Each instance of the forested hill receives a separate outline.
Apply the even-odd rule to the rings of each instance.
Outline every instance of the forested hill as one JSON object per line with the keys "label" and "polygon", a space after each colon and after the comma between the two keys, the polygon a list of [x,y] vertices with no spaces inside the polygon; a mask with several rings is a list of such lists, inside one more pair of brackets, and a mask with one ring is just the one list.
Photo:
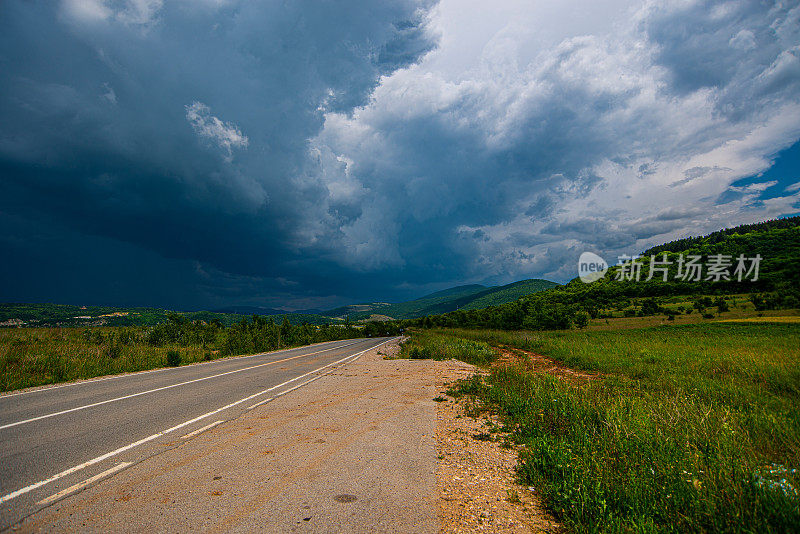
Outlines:
{"label": "forested hill", "polygon": [[718,243],[729,243],[732,236],[750,236],[744,240],[752,238],[757,234],[768,234],[773,230],[782,230],[800,227],[800,216],[772,220],[751,224],[738,226],[717,231],[705,236],[690,237],[670,242],[650,248],[643,253],[644,257],[664,252],[696,251],[702,253],[717,253],[715,252],[702,252],[710,249]]}
{"label": "forested hill", "polygon": [[[756,309],[800,308],[800,216],[785,219],[727,229],[705,236],[689,238],[650,248],[638,261],[638,276],[632,276],[630,267],[613,266],[600,280],[587,284],[576,278],[567,284],[536,293],[502,305],[473,310],[461,310],[417,320],[411,324],[426,325],[485,327],[510,329],[569,328],[581,314],[596,318],[601,310],[621,310],[634,306],[640,307],[636,313],[656,313],[665,311],[660,304],[666,297],[687,296],[690,300],[702,297],[748,293]],[[686,261],[696,255],[703,269],[700,276],[687,277]],[[753,259],[759,257],[757,279],[754,270],[747,273],[735,273],[741,255],[748,270],[753,266]],[[710,276],[709,266],[716,261],[727,263],[724,276]],[[661,271],[654,271],[654,276],[648,281],[651,260],[664,263]],[[646,307],[642,300],[648,300]]]}
{"label": "forested hill", "polygon": [[393,304],[380,303],[349,306],[327,312],[326,315],[353,320],[364,319],[374,315],[392,319],[411,319],[428,315],[439,314],[461,309],[477,309],[492,305],[497,305],[513,301],[523,296],[532,294],[556,286],[555,282],[539,279],[529,279],[501,286],[487,287],[480,285],[471,285],[459,286],[436,292],[414,300]]}

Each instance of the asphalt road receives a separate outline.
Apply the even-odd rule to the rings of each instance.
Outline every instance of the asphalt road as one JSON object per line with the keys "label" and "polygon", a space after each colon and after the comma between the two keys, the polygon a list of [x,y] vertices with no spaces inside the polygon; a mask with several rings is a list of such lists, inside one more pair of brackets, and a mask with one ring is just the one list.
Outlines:
{"label": "asphalt road", "polygon": [[112,377],[0,395],[0,530],[4,530],[71,493],[87,480],[99,480],[129,466],[174,447],[211,425],[237,418],[245,412],[321,377],[387,340],[383,338],[338,341],[252,356],[226,359],[202,364]]}

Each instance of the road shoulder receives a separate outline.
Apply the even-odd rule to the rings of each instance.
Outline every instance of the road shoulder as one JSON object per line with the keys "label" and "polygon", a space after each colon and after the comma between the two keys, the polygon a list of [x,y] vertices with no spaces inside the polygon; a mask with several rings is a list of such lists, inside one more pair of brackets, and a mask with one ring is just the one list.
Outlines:
{"label": "road shoulder", "polygon": [[[187,439],[176,438],[163,444],[164,452],[148,458],[55,503],[26,519],[17,529],[24,531],[177,531],[200,530],[243,532],[447,532],[492,530],[509,510],[498,507],[492,521],[471,512],[479,509],[463,504],[470,513],[455,521],[442,510],[444,480],[465,479],[476,468],[462,460],[465,449],[472,455],[491,457],[508,479],[514,458],[472,449],[467,426],[457,431],[466,448],[452,447],[452,424],[467,425],[469,418],[457,417],[457,404],[437,401],[446,383],[475,370],[462,362],[384,359],[398,351],[396,342],[366,352],[360,358],[303,387]],[[474,480],[472,496],[499,494],[499,485],[485,490],[485,480]],[[455,485],[446,484],[450,496]],[[520,528],[528,524],[518,520]]]}
{"label": "road shoulder", "polygon": [[449,385],[457,380],[471,376],[473,369],[440,370],[441,382],[436,431],[438,458],[437,483],[439,496],[438,509],[440,520],[440,534],[451,534],[469,532],[485,532],[515,534],[537,532],[558,532],[559,526],[543,508],[534,487],[518,485],[514,471],[517,461],[518,448],[503,442],[504,434],[499,432],[500,422],[495,416],[484,414],[478,416],[469,397],[454,398],[446,394]]}

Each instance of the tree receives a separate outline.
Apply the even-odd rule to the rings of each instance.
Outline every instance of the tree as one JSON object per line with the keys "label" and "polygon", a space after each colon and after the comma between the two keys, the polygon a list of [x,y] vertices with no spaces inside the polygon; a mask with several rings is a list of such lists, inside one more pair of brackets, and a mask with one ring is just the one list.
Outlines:
{"label": "tree", "polygon": [[285,347],[293,343],[293,329],[291,324],[286,316],[284,316],[280,329],[279,337],[278,341],[279,349],[282,342]]}

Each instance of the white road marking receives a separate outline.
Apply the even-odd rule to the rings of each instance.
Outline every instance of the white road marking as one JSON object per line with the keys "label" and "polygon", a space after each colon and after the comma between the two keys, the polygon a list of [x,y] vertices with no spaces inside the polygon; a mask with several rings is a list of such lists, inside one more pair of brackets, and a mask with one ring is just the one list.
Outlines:
{"label": "white road marking", "polygon": [[181,439],[188,439],[197,435],[218,425],[225,421],[219,420],[187,434],[181,437]]}
{"label": "white road marking", "polygon": [[316,372],[360,355],[391,341],[397,338],[392,338],[354,355],[348,356],[337,361],[304,374],[262,391],[254,394],[192,419],[112,451],[56,474],[44,480],[35,483],[0,497],[0,504],[76,472],[88,466],[93,465],[174,431],[185,427],[230,408],[246,402],[252,399],[296,381]]}
{"label": "white road marking", "polygon": [[[326,376],[333,372],[335,368],[325,373],[306,381],[287,390],[279,393],[272,397],[263,400],[247,408],[248,411],[273,400],[299,388]],[[352,356],[351,360],[344,363],[350,363],[356,360],[365,352],[373,349],[368,349]],[[386,341],[372,348],[376,348],[389,341]]]}
{"label": "white road marking", "polygon": [[85,480],[37,502],[37,505],[46,505],[56,501],[63,497],[80,490],[99,480],[107,477],[133,464],[130,462],[122,462],[111,468]]}
{"label": "white road marking", "polygon": [[350,346],[359,343],[355,342],[347,345],[330,348],[265,363],[225,372],[165,386],[120,397],[109,399],[48,414],[10,423],[0,426],[1,430],[36,421],[53,417],[114,402],[136,397],[185,385],[262,367],[316,354]]}
{"label": "white road marking", "polygon": [[[197,362],[187,366],[159,368],[142,371],[125,373],[113,376],[90,378],[62,384],[40,387],[12,393],[0,393],[0,401],[12,397],[63,388],[131,377],[157,372],[178,370],[193,366],[209,365],[234,360],[241,360],[255,357],[281,353],[324,344],[337,343],[335,342],[322,342],[310,345],[248,355],[228,357],[218,359],[206,362]],[[350,344],[331,348],[342,348]]]}
{"label": "white road marking", "polygon": [[253,409],[259,406],[269,402],[275,399],[277,397],[269,397],[247,408],[248,411]]}

